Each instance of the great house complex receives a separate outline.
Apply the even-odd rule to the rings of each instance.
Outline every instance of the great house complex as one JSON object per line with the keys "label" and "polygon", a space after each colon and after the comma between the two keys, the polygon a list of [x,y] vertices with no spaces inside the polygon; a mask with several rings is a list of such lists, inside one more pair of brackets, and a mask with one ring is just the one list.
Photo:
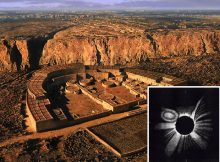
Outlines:
{"label": "great house complex", "polygon": [[82,64],[74,64],[70,65],[63,65],[49,66],[36,71],[28,83],[28,88],[26,101],[27,111],[33,130],[37,132],[60,128],[110,115],[113,113],[119,113],[136,109],[142,111],[146,111],[147,87],[153,85],[171,86],[174,85],[183,85],[187,83],[185,81],[171,76],[161,74],[133,68],[106,66],[86,66]]}

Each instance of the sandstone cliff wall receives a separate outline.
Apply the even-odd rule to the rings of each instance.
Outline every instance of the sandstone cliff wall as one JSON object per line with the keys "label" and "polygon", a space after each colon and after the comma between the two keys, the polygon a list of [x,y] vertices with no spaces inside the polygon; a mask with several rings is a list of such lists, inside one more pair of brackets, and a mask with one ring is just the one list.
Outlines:
{"label": "sandstone cliff wall", "polygon": [[68,38],[66,39],[59,35],[59,32],[55,38],[48,41],[44,49],[43,54],[41,59],[41,63],[63,63],[82,62],[89,65],[98,64],[110,65],[119,64],[136,64],[140,62],[145,61],[149,58],[171,57],[188,55],[192,55],[196,56],[205,54],[209,54],[218,53],[220,48],[220,31],[208,31],[203,30],[199,31],[181,31],[159,32],[153,34],[149,34],[138,36],[126,36],[104,37],[89,38],[81,37],[83,38],[76,37]]}
{"label": "sandstone cliff wall", "polygon": [[62,32],[58,32],[54,37],[54,38],[47,41],[43,40],[34,41],[26,40],[1,40],[0,45],[0,70],[14,70],[20,63],[20,68],[24,68],[25,65],[34,64],[34,68],[39,64],[66,64],[80,62],[89,65],[101,64],[105,65],[124,64],[134,65],[147,60],[149,58],[174,57],[179,56],[192,55],[194,56],[219,53],[220,47],[220,31],[216,30],[211,31],[203,30],[175,30],[173,31],[164,31],[152,33],[146,33],[142,35],[128,36],[119,35],[117,36],[84,37],[73,36],[72,38],[62,36]]}
{"label": "sandstone cliff wall", "polygon": [[11,71],[15,71],[20,69],[24,69],[25,65],[29,66],[28,65],[29,63],[28,52],[29,54],[28,50],[27,41],[25,40],[1,40],[0,43],[0,71],[6,71],[4,70]]}

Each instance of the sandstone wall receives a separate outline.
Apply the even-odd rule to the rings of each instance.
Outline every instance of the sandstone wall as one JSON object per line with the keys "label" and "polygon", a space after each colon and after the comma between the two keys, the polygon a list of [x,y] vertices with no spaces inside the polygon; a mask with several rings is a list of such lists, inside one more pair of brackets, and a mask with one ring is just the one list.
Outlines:
{"label": "sandstone wall", "polygon": [[[41,46],[35,45],[40,42],[40,40],[36,41],[20,40],[0,40],[0,71],[7,70],[15,70],[18,65],[23,69],[26,64],[31,66],[33,63],[35,68],[38,64],[65,64],[81,62],[87,65],[110,65],[121,64],[134,65],[147,60],[149,58],[172,57],[179,56],[192,55],[196,56],[201,55],[219,53],[220,47],[220,31],[218,30],[209,31],[199,29],[201,30],[184,30],[164,31],[160,31],[152,33],[147,33],[140,35],[126,36],[122,35],[114,36],[84,37],[75,36],[67,37],[63,36],[61,31],[54,36],[54,38],[47,41],[43,40]],[[19,52],[14,52],[17,48]]]}
{"label": "sandstone wall", "polygon": [[23,69],[25,66],[29,64],[28,51],[27,41],[25,40],[1,40],[0,43],[0,71],[9,70],[14,71],[19,69]]}
{"label": "sandstone wall", "polygon": [[94,38],[76,37],[68,38],[66,39],[59,35],[53,39],[50,40],[46,43],[41,60],[41,64],[50,63],[63,63],[82,62],[88,65],[101,64],[105,65],[124,64],[129,64],[133,65],[147,60],[149,58],[172,57],[179,56],[192,55],[196,56],[201,55],[218,53],[220,48],[220,31],[210,31],[202,30],[196,31],[181,30],[177,31],[172,31],[151,33],[135,36],[130,36],[98,37]]}

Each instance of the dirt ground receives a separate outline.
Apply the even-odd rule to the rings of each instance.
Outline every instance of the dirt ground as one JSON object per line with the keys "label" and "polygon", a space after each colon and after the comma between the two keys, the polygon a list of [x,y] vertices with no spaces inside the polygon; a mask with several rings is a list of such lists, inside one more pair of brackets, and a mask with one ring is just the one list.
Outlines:
{"label": "dirt ground", "polygon": [[116,121],[93,127],[90,128],[90,130],[117,150],[122,154],[125,154],[129,152],[132,152],[141,148],[146,147],[147,143],[147,115],[145,112],[144,114],[140,114]]}
{"label": "dirt ground", "polygon": [[67,106],[70,113],[75,114],[80,117],[87,116],[93,114],[98,114],[106,111],[108,110],[104,109],[102,105],[98,104],[87,96],[83,94],[66,94],[66,96],[68,99],[69,100]]}
{"label": "dirt ground", "polygon": [[139,66],[139,68],[157,72],[163,73],[177,77],[187,80],[189,85],[196,85],[211,86],[215,86],[220,85],[220,54],[215,54],[217,55],[207,55],[194,57],[192,56],[180,57],[161,59],[149,60]]}
{"label": "dirt ground", "polygon": [[128,101],[128,102],[137,100],[137,98],[133,95],[130,93],[130,90],[122,86],[116,86],[118,87],[108,88],[106,89],[106,93],[107,92],[124,100]]}
{"label": "dirt ground", "polygon": [[86,131],[82,130],[77,130],[79,131],[74,132],[67,136],[59,136],[50,138],[40,139],[31,139],[23,142],[19,142],[9,145],[0,148],[0,161],[18,162],[29,161],[43,161],[47,162],[54,161],[65,161],[69,162],[84,161],[110,161],[115,162],[140,161],[144,161],[143,157],[146,157],[146,152],[141,152],[132,156],[124,158],[120,158],[116,156],[111,152],[105,148],[90,135]]}
{"label": "dirt ground", "polygon": [[26,85],[28,77],[28,75],[23,72],[19,73],[14,73],[11,72],[7,73],[0,73],[0,141],[2,141],[14,136],[19,136],[24,135],[29,133],[25,130],[24,120],[26,115],[24,111],[25,105],[25,99]]}

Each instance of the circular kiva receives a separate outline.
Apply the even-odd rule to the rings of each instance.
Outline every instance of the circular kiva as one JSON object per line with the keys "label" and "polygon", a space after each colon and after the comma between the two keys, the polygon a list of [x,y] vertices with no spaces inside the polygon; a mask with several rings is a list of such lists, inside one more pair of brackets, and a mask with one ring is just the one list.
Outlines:
{"label": "circular kiva", "polygon": [[116,81],[114,82],[117,86],[121,86],[122,84],[122,82],[120,81]]}
{"label": "circular kiva", "polygon": [[89,80],[92,82],[95,80],[94,77],[90,77]]}
{"label": "circular kiva", "polygon": [[141,86],[145,86],[145,83],[141,81],[140,81],[139,85]]}
{"label": "circular kiva", "polygon": [[110,81],[114,81],[115,79],[115,77],[110,77],[109,79]]}
{"label": "circular kiva", "polygon": [[79,88],[76,86],[67,86],[66,89],[66,93],[69,93],[80,94],[81,92],[80,88]]}
{"label": "circular kiva", "polygon": [[134,89],[132,90],[139,92],[140,91],[140,87],[136,86],[132,88]]}
{"label": "circular kiva", "polygon": [[134,82],[134,84],[138,86],[139,85],[143,82],[137,80],[137,81]]}
{"label": "circular kiva", "polygon": [[98,97],[103,100],[110,100],[114,99],[114,95],[107,93],[102,93],[104,94],[100,94]]}
{"label": "circular kiva", "polygon": [[89,86],[85,88],[87,88],[87,90],[88,90],[92,93],[94,94],[97,93],[97,88],[94,86]]}
{"label": "circular kiva", "polygon": [[140,92],[146,94],[147,94],[147,88],[144,88],[140,87]]}
{"label": "circular kiva", "polygon": [[86,89],[89,90],[94,90],[96,88],[93,86],[87,86]]}
{"label": "circular kiva", "polygon": [[97,90],[94,89],[92,90],[89,91],[94,94],[97,93]]}
{"label": "circular kiva", "polygon": [[115,83],[111,81],[105,81],[107,82],[103,82],[102,85],[103,87],[108,88],[116,86],[115,85]]}
{"label": "circular kiva", "polygon": [[91,79],[82,79],[84,80],[80,80],[79,82],[81,86],[87,86],[91,85],[92,81]]}
{"label": "circular kiva", "polygon": [[116,78],[116,80],[120,81],[120,82],[124,81],[125,77],[122,75],[117,75]]}
{"label": "circular kiva", "polygon": [[178,117],[178,113],[174,110],[168,109],[164,109],[161,114],[161,118],[165,121],[170,122],[175,122],[176,121]]}
{"label": "circular kiva", "polygon": [[105,79],[101,77],[97,77],[96,80],[97,82],[101,82]]}
{"label": "circular kiva", "polygon": [[141,84],[140,87],[144,89],[147,89],[148,85],[146,84]]}
{"label": "circular kiva", "polygon": [[138,84],[134,81],[130,82],[130,84],[132,87],[136,87],[137,85]]}
{"label": "circular kiva", "polygon": [[125,82],[126,83],[128,84],[132,81],[130,79],[126,79]]}
{"label": "circular kiva", "polygon": [[61,110],[54,109],[53,111],[54,111],[56,115],[62,115],[63,114]]}
{"label": "circular kiva", "polygon": [[126,81],[124,82],[129,83],[133,81],[134,80],[130,79],[126,79]]}
{"label": "circular kiva", "polygon": [[73,80],[68,81],[66,84],[68,86],[70,86],[76,83],[77,81],[73,79]]}
{"label": "circular kiva", "polygon": [[140,86],[140,91],[142,91],[142,92],[146,90],[147,90],[147,88],[143,86]]}

